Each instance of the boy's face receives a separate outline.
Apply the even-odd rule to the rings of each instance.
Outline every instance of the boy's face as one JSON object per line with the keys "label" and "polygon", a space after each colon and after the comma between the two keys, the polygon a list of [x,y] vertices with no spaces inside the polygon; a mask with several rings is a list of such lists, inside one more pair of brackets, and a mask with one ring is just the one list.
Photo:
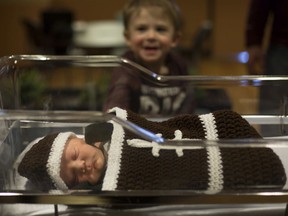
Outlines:
{"label": "boy's face", "polygon": [[165,14],[161,8],[153,7],[143,8],[138,12],[135,12],[130,19],[128,28],[125,32],[125,36],[127,44],[130,48],[141,61],[147,65],[152,64],[163,63],[165,59],[167,54],[171,49],[177,45],[179,37],[179,35],[175,32],[173,24],[170,18]]}
{"label": "boy's face", "polygon": [[100,143],[96,143],[94,147],[88,144],[82,139],[77,137],[72,137],[74,138],[69,139],[67,143],[63,152],[60,169],[61,169],[60,174],[61,177],[68,187],[71,188],[79,184],[88,182],[93,185],[97,184],[103,173],[105,168],[105,157],[102,150],[99,149]]}

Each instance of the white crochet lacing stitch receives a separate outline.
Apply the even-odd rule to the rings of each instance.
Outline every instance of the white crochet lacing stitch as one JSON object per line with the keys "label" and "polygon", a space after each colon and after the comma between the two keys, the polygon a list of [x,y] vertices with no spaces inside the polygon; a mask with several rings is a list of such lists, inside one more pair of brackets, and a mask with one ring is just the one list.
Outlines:
{"label": "white crochet lacing stitch", "polygon": [[[156,142],[152,142],[141,139],[129,139],[131,140],[127,140],[128,145],[138,148],[152,148],[152,155],[155,157],[159,157],[160,155],[160,150],[175,150],[178,157],[179,157],[183,156],[183,150],[188,149],[198,149],[202,147],[196,146],[185,146],[169,145],[165,145],[165,143],[162,143],[160,144]],[[176,130],[174,133],[174,138],[171,140],[197,140],[195,139],[182,138],[183,135],[181,131],[180,130]],[[157,136],[162,137],[162,134],[156,134]]]}

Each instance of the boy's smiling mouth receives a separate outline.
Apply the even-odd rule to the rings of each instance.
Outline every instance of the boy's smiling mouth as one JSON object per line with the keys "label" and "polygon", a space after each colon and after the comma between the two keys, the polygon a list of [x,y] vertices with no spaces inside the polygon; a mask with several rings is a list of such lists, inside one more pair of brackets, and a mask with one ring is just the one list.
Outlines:
{"label": "boy's smiling mouth", "polygon": [[155,50],[158,50],[158,48],[156,47],[147,47],[144,49],[149,50],[153,50],[151,51]]}
{"label": "boy's smiling mouth", "polygon": [[146,46],[145,45],[144,50],[146,53],[151,53],[151,54],[156,52],[159,51],[159,47],[153,46]]}

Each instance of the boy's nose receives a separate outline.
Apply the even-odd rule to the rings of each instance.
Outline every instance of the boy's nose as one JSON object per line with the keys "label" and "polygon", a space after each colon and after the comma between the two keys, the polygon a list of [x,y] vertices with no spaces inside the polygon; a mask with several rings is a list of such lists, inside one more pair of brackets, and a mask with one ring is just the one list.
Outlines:
{"label": "boy's nose", "polygon": [[149,30],[147,33],[147,37],[150,38],[155,38],[156,34],[157,33],[153,30]]}

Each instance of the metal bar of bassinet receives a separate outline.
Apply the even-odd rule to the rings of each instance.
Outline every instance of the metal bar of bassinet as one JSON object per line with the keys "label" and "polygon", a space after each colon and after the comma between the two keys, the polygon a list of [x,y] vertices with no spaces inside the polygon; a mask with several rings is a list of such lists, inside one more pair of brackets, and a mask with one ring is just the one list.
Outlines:
{"label": "metal bar of bassinet", "polygon": [[[13,110],[0,110],[0,118],[14,120],[30,120],[47,121],[55,119],[59,120],[63,120],[67,121],[67,117],[72,121],[76,120],[77,121],[85,119],[94,118],[92,119],[103,121],[107,121],[111,120],[121,125],[125,128],[135,133],[141,137],[145,139],[159,143],[164,143],[168,141],[163,138],[158,136],[152,132],[126,120],[120,118],[112,114],[107,114],[92,112],[82,112],[64,111],[58,112],[60,111],[35,111]],[[256,124],[260,125],[265,124],[284,125],[288,125],[288,116],[268,115],[242,115],[242,117],[246,119],[250,124]],[[160,119],[154,120],[159,121]]]}

